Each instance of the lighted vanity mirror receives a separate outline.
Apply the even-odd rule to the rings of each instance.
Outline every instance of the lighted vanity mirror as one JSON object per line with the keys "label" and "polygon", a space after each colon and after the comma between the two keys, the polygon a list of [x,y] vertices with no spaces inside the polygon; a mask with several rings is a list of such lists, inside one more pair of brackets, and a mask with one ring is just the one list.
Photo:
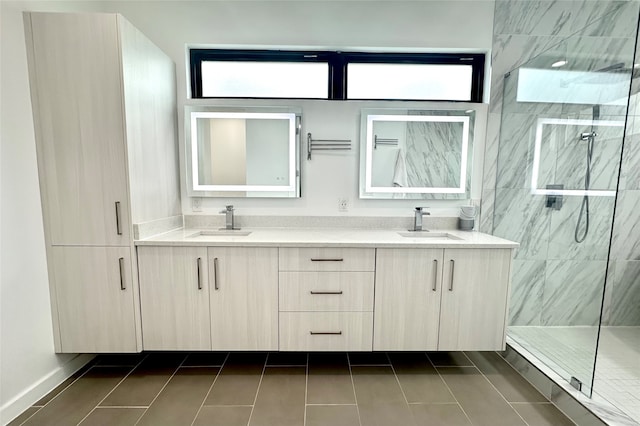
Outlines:
{"label": "lighted vanity mirror", "polygon": [[301,115],[299,111],[284,109],[275,112],[236,110],[216,111],[201,107],[187,107],[185,119],[189,188],[189,196],[295,198],[300,196],[299,149]]}
{"label": "lighted vanity mirror", "polygon": [[362,111],[361,120],[361,137],[360,198],[391,199],[470,199],[470,189],[475,111],[471,109],[453,110],[375,109]]}

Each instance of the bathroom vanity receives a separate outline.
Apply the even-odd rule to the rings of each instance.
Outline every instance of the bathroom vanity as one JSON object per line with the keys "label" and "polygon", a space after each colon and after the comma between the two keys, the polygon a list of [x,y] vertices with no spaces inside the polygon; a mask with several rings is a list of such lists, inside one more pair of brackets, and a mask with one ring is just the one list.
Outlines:
{"label": "bathroom vanity", "polygon": [[516,243],[480,233],[458,231],[406,232],[394,230],[304,229],[261,228],[226,231],[183,229],[137,241],[144,350],[278,350],[282,351],[463,350],[503,350],[504,346],[512,251]]}
{"label": "bathroom vanity", "polygon": [[[171,59],[121,16],[113,14],[24,13],[49,277],[55,350],[62,353],[136,352],[150,350],[364,351],[381,350],[499,350],[505,347],[505,325],[513,242],[480,233],[454,231],[408,232],[402,229],[247,228],[240,231],[218,231],[214,229],[184,229],[158,234],[182,222],[177,144],[175,66]],[[300,136],[302,131],[300,108],[270,107],[254,111],[238,106],[231,112],[201,105],[185,110],[186,134],[187,196],[301,198]],[[476,104],[467,107],[362,111],[361,198],[403,199],[470,200],[470,180]],[[246,170],[242,182],[217,174],[220,163],[229,163],[230,154],[217,144],[232,129],[243,136],[235,143],[247,150],[244,160],[229,169]],[[390,162],[408,169],[401,188],[392,182],[396,170],[382,167]],[[168,227],[140,236],[138,225],[163,222]],[[436,168],[411,161],[428,151]],[[260,142],[263,134],[270,134],[270,144]],[[308,132],[308,162],[313,143]],[[415,170],[428,170],[432,173],[422,176]],[[256,163],[279,167],[255,168]]]}

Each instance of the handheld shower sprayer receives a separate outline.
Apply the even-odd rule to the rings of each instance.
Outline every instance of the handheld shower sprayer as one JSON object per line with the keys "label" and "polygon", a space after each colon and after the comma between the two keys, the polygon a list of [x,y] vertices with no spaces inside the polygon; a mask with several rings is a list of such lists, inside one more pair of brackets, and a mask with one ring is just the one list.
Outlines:
{"label": "handheld shower sprayer", "polygon": [[[595,123],[600,117],[600,105],[594,105],[593,107],[591,131],[581,133],[580,140],[587,142],[587,158],[584,183],[585,191],[590,190],[591,170],[591,166],[593,155],[594,142],[597,135],[595,131]],[[589,230],[589,197],[586,193],[583,197],[579,214],[574,234],[574,240],[578,243],[582,243],[587,237]],[[580,230],[583,219],[585,223],[582,231]]]}

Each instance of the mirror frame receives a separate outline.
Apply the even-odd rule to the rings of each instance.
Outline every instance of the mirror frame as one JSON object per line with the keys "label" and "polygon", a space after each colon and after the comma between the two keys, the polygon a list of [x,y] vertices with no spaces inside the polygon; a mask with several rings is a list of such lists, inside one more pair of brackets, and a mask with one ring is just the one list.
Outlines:
{"label": "mirror frame", "polygon": [[[264,108],[240,108],[236,109],[228,108],[223,109],[210,107],[186,106],[185,111],[185,138],[187,166],[187,183],[188,195],[193,197],[242,198],[300,198],[300,155],[301,113],[287,108],[281,108],[277,110]],[[289,121],[288,126],[289,145],[288,150],[288,171],[289,185],[221,185],[201,184],[198,180],[198,145],[197,122],[199,118],[244,119],[285,119]],[[231,193],[243,192],[270,193],[267,195],[238,196]]]}
{"label": "mirror frame", "polygon": [[[369,199],[458,199],[471,199],[470,176],[472,171],[468,169],[474,161],[471,157],[469,136],[471,131],[476,131],[471,126],[471,118],[476,116],[477,111],[467,109],[463,110],[443,109],[439,110],[435,108],[384,110],[379,109],[363,110],[361,114],[361,149],[360,198]],[[441,122],[462,123],[463,127],[462,136],[460,182],[460,187],[412,187],[372,186],[372,173],[374,145],[374,136],[373,127],[374,121],[419,122]],[[449,113],[465,113],[459,115]],[[408,114],[409,110],[415,114]],[[437,115],[436,112],[444,115]]]}

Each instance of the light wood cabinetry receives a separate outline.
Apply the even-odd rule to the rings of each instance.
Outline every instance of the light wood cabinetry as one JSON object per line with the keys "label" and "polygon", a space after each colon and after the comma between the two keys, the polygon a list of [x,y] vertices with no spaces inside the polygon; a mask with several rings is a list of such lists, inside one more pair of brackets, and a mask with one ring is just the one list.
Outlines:
{"label": "light wood cabinetry", "polygon": [[208,252],[208,259],[210,290],[211,322],[211,341],[213,350],[278,350],[278,248],[223,247],[209,247]]}
{"label": "light wood cabinetry", "polygon": [[389,249],[385,248],[371,249],[228,247],[168,247],[140,246],[138,250],[144,343],[145,350],[225,350],[348,351],[498,350],[504,348],[505,326],[511,249]]}
{"label": "light wood cabinetry", "polygon": [[378,249],[376,262],[376,286],[375,309],[374,350],[438,350],[438,327],[440,319],[440,304],[443,249]]}
{"label": "light wood cabinetry", "polygon": [[[138,283],[133,240],[133,224],[174,216],[180,213],[177,165],[175,66],[169,58],[121,16],[114,14],[35,13],[24,13],[32,104],[48,264],[56,352],[94,352],[86,348],[101,348],[105,337],[96,323],[109,323],[106,350],[129,352],[142,350]],[[110,309],[103,309],[95,319],[66,317],[69,312],[83,312],[82,300],[67,293],[84,294],[85,300],[93,300],[111,285],[112,275],[97,273],[112,265],[95,253],[110,253],[109,247],[121,251],[127,263],[124,280],[129,283],[126,291],[107,299]],[[91,284],[96,294],[76,287],[87,280],[86,269],[93,261],[95,269]],[[79,261],[82,250],[86,250],[86,261]],[[76,274],[69,266],[77,267]]]}
{"label": "light wood cabinetry", "polygon": [[375,249],[343,248],[281,248],[279,257],[280,281],[280,314],[279,319],[280,341],[280,351],[372,351],[374,274],[375,266]]}
{"label": "light wood cabinetry", "polygon": [[373,311],[374,281],[374,272],[304,272],[280,272],[279,306],[281,311]]}
{"label": "light wood cabinetry", "polygon": [[278,248],[212,247],[166,247],[140,246],[138,252],[142,314],[142,325],[145,350],[278,350]]}
{"label": "light wood cabinetry", "polygon": [[132,282],[130,251],[128,247],[68,247],[58,246],[50,249],[52,274],[57,285],[55,294],[57,305],[64,307],[58,311],[58,321],[62,348],[72,348],[79,352],[93,353],[100,352],[124,352],[135,351],[137,345],[136,336],[134,299],[133,294],[136,290]]}
{"label": "light wood cabinetry", "polygon": [[140,279],[140,291],[144,350],[211,350],[211,330],[209,294],[211,290],[208,279],[207,254],[207,247],[146,247],[138,247],[138,259]]}
{"label": "light wood cabinetry", "polygon": [[375,249],[345,248],[280,248],[279,267],[280,271],[373,271],[375,266]]}
{"label": "light wood cabinetry", "polygon": [[376,271],[374,350],[500,350],[504,348],[505,325],[511,249],[378,249]]}
{"label": "light wood cabinetry", "polygon": [[444,249],[444,256],[440,326],[438,349],[444,351],[478,350],[483,351],[504,349],[511,255],[511,249]]}
{"label": "light wood cabinetry", "polygon": [[118,30],[114,14],[110,20],[99,14],[56,14],[34,13],[27,15],[30,28],[32,60],[30,64],[33,85],[32,94],[38,141],[38,158],[47,227],[51,244],[128,245],[130,228],[124,135],[125,125],[122,110],[122,95]]}
{"label": "light wood cabinetry", "polygon": [[372,345],[373,317],[371,312],[280,312],[280,332],[281,336],[280,351],[372,351]]}

